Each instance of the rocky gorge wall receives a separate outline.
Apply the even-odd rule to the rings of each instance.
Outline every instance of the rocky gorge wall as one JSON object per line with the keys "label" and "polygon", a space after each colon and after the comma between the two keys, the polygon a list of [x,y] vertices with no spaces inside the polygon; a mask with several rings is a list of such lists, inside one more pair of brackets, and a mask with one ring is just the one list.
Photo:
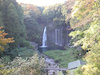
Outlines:
{"label": "rocky gorge wall", "polygon": [[69,33],[72,31],[68,28],[70,28],[70,23],[68,22],[67,24],[60,26],[56,28],[51,29],[48,25],[47,30],[47,44],[50,50],[51,49],[64,49],[65,46],[69,46],[71,37],[69,37]]}

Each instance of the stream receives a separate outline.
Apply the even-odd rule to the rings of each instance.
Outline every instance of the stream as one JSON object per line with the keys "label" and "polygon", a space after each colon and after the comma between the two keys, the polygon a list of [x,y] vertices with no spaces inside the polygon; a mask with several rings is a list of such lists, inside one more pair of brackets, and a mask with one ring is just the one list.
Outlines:
{"label": "stream", "polygon": [[[45,59],[45,65],[47,66],[45,67],[46,74],[45,75],[59,75],[59,74],[58,74],[59,72],[63,72],[59,70],[59,65],[57,63],[55,63],[54,59],[52,59],[43,54],[42,52],[41,54],[44,58]],[[40,50],[42,50],[39,52],[44,51],[45,49],[47,49],[47,27],[45,26],[44,31],[43,31],[42,46],[40,46]],[[60,75],[61,75],[61,74]],[[62,75],[63,75],[63,74]]]}
{"label": "stream", "polygon": [[62,71],[61,69],[60,71],[60,68],[58,64],[58,63],[55,62],[54,59],[50,58],[47,56],[43,54],[42,55],[45,59],[46,68],[45,69],[46,72],[45,75],[64,75]]}

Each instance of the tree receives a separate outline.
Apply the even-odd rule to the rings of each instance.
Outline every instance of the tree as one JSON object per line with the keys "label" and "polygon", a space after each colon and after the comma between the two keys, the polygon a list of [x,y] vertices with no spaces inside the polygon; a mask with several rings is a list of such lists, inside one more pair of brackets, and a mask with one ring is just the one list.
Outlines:
{"label": "tree", "polygon": [[2,13],[0,11],[0,26],[3,26],[3,22]]}
{"label": "tree", "polygon": [[61,27],[61,26],[65,25],[65,18],[62,13],[62,9],[61,9],[63,5],[59,4],[57,4],[57,5],[45,7],[45,9],[43,11],[43,15],[47,16],[46,17],[46,23],[49,24],[50,23],[51,24],[52,23],[54,25],[53,28]]}
{"label": "tree", "polygon": [[80,1],[82,0],[77,0],[77,2],[75,6],[74,7],[72,15],[71,24],[71,25],[74,30],[74,31],[70,33],[70,37],[71,35],[74,40],[74,45],[76,46],[81,45],[84,50],[88,50],[89,51],[86,55],[85,59],[87,63],[86,65],[82,67],[83,75],[99,75],[100,73],[100,63],[99,65],[100,59],[99,60],[100,56],[100,17],[99,19],[100,15],[100,4],[99,6],[100,1],[98,0],[86,0]]}
{"label": "tree", "polygon": [[0,17],[1,18],[3,19],[1,20],[5,28],[5,33],[6,31],[9,35],[6,37],[14,37],[15,41],[13,44],[10,44],[10,48],[20,47],[23,43],[26,37],[25,34],[25,28],[23,15],[23,11],[21,7],[20,7],[16,1],[17,0],[8,0],[10,1],[6,0],[1,0],[1,2],[0,6],[2,7],[1,10],[2,13],[1,14],[2,17]]}
{"label": "tree", "polygon": [[23,6],[24,12],[24,16],[25,14],[24,19],[24,23],[26,27],[26,33],[28,42],[29,41],[33,41],[39,44],[40,44],[41,40],[41,35],[42,33],[41,32],[42,28],[41,30],[42,27],[41,18],[40,14],[41,16],[42,12],[40,8],[36,6],[29,4],[21,4],[22,8]]}
{"label": "tree", "polygon": [[13,38],[6,38],[6,37],[8,34],[4,32],[5,31],[1,29],[4,27],[0,27],[0,52],[3,51],[4,51],[5,46],[10,43],[13,43],[14,42]]}

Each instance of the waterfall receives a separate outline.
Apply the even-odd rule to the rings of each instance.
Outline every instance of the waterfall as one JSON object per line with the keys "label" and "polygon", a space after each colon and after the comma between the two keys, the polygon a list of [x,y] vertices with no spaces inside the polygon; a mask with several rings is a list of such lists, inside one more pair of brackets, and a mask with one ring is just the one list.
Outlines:
{"label": "waterfall", "polygon": [[62,33],[62,29],[55,29],[55,44],[59,46],[62,46],[62,35],[63,37]]}
{"label": "waterfall", "polygon": [[47,47],[46,43],[47,41],[47,36],[46,31],[47,33],[47,28],[45,26],[43,33],[42,45],[42,47]]}
{"label": "waterfall", "polygon": [[55,43],[57,46],[58,41],[57,43],[57,29],[55,29]]}

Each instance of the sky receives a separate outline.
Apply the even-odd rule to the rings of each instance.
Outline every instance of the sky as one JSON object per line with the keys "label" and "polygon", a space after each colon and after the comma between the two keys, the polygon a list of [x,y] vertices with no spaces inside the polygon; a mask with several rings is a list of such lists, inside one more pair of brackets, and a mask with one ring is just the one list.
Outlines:
{"label": "sky", "polygon": [[17,2],[22,3],[29,4],[33,4],[39,6],[47,6],[56,4],[61,3],[63,3],[67,0],[17,0]]}

